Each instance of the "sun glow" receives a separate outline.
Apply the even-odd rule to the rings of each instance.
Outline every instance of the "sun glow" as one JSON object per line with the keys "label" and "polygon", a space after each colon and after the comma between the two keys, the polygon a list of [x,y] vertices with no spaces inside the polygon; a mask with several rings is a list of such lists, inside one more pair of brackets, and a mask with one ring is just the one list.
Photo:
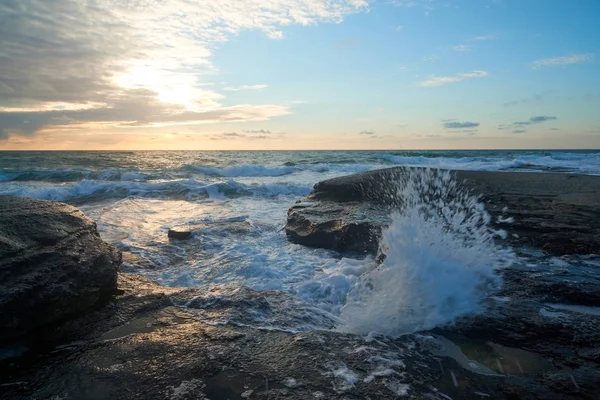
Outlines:
{"label": "sun glow", "polygon": [[219,106],[218,100],[224,97],[217,93],[200,88],[196,75],[192,73],[184,73],[172,70],[161,65],[153,65],[149,63],[131,65],[124,74],[119,75],[114,78],[114,82],[121,87],[131,89],[147,89],[156,93],[156,99],[160,102],[184,106],[187,111],[204,111]]}

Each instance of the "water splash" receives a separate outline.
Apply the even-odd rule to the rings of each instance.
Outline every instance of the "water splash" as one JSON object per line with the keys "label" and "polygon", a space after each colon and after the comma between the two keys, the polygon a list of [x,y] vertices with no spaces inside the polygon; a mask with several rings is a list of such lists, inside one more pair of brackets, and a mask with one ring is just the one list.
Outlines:
{"label": "water splash", "polygon": [[505,232],[494,230],[490,225],[491,217],[476,197],[460,186],[449,171],[429,169],[410,169],[400,176],[397,193],[399,208],[392,213],[392,223],[383,233],[380,250],[386,256],[384,262],[364,274],[348,295],[347,303],[341,310],[339,330],[363,334],[375,331],[390,336],[424,330],[451,323],[458,317],[483,311],[483,300],[502,285],[497,270],[510,264],[513,257],[512,252],[503,248],[496,243],[496,239],[505,237]]}

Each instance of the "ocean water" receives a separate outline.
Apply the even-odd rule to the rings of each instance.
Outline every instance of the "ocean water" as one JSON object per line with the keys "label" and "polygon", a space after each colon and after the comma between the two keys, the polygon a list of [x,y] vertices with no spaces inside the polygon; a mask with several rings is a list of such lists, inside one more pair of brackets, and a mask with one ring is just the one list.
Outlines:
{"label": "ocean water", "polygon": [[[128,151],[124,152],[0,152],[0,193],[67,202],[76,206],[96,221],[102,237],[123,250],[139,256],[145,262],[123,265],[124,270],[142,274],[165,285],[207,288],[216,297],[226,298],[234,287],[242,286],[261,291],[274,290],[290,295],[286,311],[295,323],[280,324],[269,313],[253,310],[256,324],[271,329],[336,329],[359,333],[379,332],[393,335],[444,325],[465,314],[481,311],[485,302],[499,285],[497,270],[515,261],[511,250],[491,239],[502,234],[491,229],[485,211],[475,199],[462,192],[452,204],[436,204],[444,220],[427,217],[429,205],[422,203],[419,191],[424,185],[433,185],[442,191],[455,186],[450,176],[438,173],[417,174],[402,196],[414,199],[409,209],[393,215],[393,225],[385,232],[383,244],[388,250],[388,259],[379,267],[371,257],[355,257],[321,249],[312,249],[287,242],[284,229],[287,211],[294,202],[308,194],[317,181],[362,171],[397,166],[414,166],[452,169],[568,172],[600,175],[600,151],[364,151],[186,152]],[[186,241],[171,241],[167,236],[168,229],[174,226],[201,223],[209,226]],[[248,229],[232,230],[217,222],[247,221]]]}

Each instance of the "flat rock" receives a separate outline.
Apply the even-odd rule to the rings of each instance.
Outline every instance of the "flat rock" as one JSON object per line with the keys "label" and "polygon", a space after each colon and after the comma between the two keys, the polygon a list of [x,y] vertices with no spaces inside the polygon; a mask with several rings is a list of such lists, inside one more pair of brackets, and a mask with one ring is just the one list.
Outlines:
{"label": "flat rock", "polygon": [[169,229],[168,233],[168,237],[174,239],[188,239],[194,232],[207,230],[216,228],[225,230],[231,233],[245,233],[252,227],[248,221],[228,221],[226,222],[216,222],[208,224],[197,224],[176,226]]}
{"label": "flat rock", "polygon": [[117,269],[121,262],[121,255],[117,249],[101,240],[94,222],[77,209],[66,204],[11,196],[0,196],[0,340],[9,339],[41,329],[48,329],[54,324],[78,316],[107,301],[116,291]]}
{"label": "flat rock", "polygon": [[[314,398],[331,399],[387,399],[400,397],[441,399],[452,398],[536,399],[593,398],[600,388],[593,349],[587,349],[583,358],[568,358],[569,332],[574,333],[569,320],[546,322],[533,305],[525,307],[530,322],[518,331],[523,334],[535,325],[540,354],[486,341],[493,339],[508,341],[518,336],[502,337],[509,328],[525,322],[523,317],[510,325],[502,322],[461,322],[456,330],[390,338],[368,338],[331,331],[286,332],[240,323],[234,313],[226,312],[229,322],[215,324],[209,314],[223,309],[256,310],[267,311],[276,305],[285,306],[285,294],[229,287],[211,291],[160,286],[134,274],[119,273],[119,294],[108,306],[61,326],[66,341],[46,350],[27,351],[21,358],[0,361],[0,399],[145,399],[260,399],[283,398],[295,400]],[[539,340],[544,328],[561,328],[562,349],[546,329],[545,340]],[[475,341],[467,338],[478,325],[488,336]],[[181,302],[191,305],[190,309],[172,304]],[[439,333],[446,335],[461,347],[453,345]],[[589,331],[596,327],[599,319],[589,325]]]}
{"label": "flat rock", "polygon": [[[477,171],[452,171],[458,181],[472,193],[481,197],[496,226],[507,231],[511,239],[523,244],[539,248],[550,254],[589,254],[600,253],[600,176],[592,176],[555,173]],[[361,173],[328,180],[317,183],[310,195],[290,208],[286,228],[287,237],[293,242],[309,246],[362,253],[376,254],[381,230],[390,223],[389,214],[393,208],[401,206],[402,200],[395,193],[405,184],[408,168],[392,168]],[[513,217],[514,222],[510,224],[498,222],[501,216]]]}

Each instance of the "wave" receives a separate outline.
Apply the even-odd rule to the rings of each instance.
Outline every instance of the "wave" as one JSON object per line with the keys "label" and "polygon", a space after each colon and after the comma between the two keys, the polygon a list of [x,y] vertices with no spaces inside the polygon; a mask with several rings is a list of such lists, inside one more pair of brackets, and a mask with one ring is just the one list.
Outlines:
{"label": "wave", "polygon": [[512,252],[501,247],[494,241],[498,237],[504,237],[505,232],[493,230],[490,226],[490,217],[476,197],[461,189],[448,171],[432,170],[413,170],[398,195],[404,203],[404,209],[393,212],[391,225],[384,230],[380,250],[386,257],[382,264],[363,274],[349,293],[346,305],[341,309],[339,330],[362,334],[373,332],[394,336],[452,323],[456,318],[483,310],[483,301],[502,284],[496,270],[509,265],[513,258]]}
{"label": "wave", "polygon": [[269,184],[248,185],[232,180],[224,182],[211,183],[199,181],[194,179],[185,179],[160,182],[133,182],[121,181],[115,182],[107,181],[85,180],[73,184],[51,185],[30,185],[16,184],[0,186],[0,194],[4,194],[28,197],[79,204],[110,199],[118,199],[133,197],[180,200],[190,200],[203,199],[224,200],[228,198],[244,196],[253,196],[270,198],[281,196],[306,196],[312,188],[306,185],[298,185],[284,182]]}
{"label": "wave", "polygon": [[537,154],[514,156],[470,156],[454,157],[438,156],[434,158],[422,155],[415,156],[386,154],[378,157],[391,164],[412,167],[424,167],[454,170],[479,170],[483,171],[512,170],[547,171],[573,172],[591,174],[600,174],[600,154]]}
{"label": "wave", "polygon": [[98,170],[89,170],[77,168],[71,169],[42,169],[0,170],[0,182],[77,182],[87,180],[115,182],[113,181],[140,182],[158,180],[189,179],[196,177],[227,178],[246,177],[280,177],[304,171],[320,173],[334,171],[341,173],[350,173],[363,171],[373,168],[367,165],[314,164],[293,167],[289,166],[235,165],[224,167],[214,167],[198,165],[185,165],[178,168],[162,170],[142,170],[134,168],[110,168]]}
{"label": "wave", "polygon": [[[76,163],[66,164],[73,167],[44,168],[16,167],[0,169],[0,183],[13,182],[47,182],[51,183],[80,182],[86,180],[116,182],[140,182],[193,179],[208,180],[222,178],[257,178],[296,176],[300,174],[307,178],[309,173],[331,176],[347,174],[391,166],[424,167],[457,170],[515,170],[565,172],[593,174],[600,174],[600,152],[518,152],[502,151],[480,152],[472,151],[450,152],[395,152],[357,152],[352,154],[355,158],[346,153],[326,152],[314,158],[303,158],[301,153],[285,153],[286,157],[273,162],[269,160],[264,164],[214,164],[205,158],[199,159],[207,164],[188,163],[179,165],[175,163],[166,168],[153,167],[149,161],[145,163],[145,168],[137,168],[127,160],[122,160],[125,165],[96,169]],[[236,162],[231,158],[220,160],[224,163]],[[308,177],[316,181],[324,178]]]}
{"label": "wave", "polygon": [[230,177],[241,177],[264,176],[281,176],[294,173],[297,169],[292,167],[269,167],[262,165],[236,165],[224,167],[214,167],[189,165],[184,167],[209,176]]}

